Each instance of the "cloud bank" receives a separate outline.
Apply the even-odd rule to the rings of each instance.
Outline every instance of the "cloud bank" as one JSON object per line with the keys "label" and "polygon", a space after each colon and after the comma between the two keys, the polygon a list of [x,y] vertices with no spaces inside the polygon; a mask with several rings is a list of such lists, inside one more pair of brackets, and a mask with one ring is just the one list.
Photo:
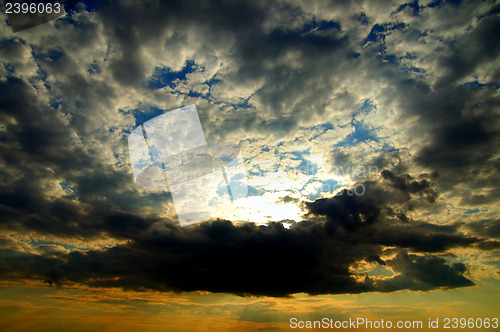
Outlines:
{"label": "cloud bank", "polygon": [[[32,29],[13,34],[6,20],[0,25],[0,231],[1,237],[0,276],[7,280],[43,280],[52,285],[76,284],[131,289],[226,292],[244,295],[288,296],[295,293],[328,294],[444,289],[479,284],[473,273],[479,263],[497,274],[498,237],[499,161],[499,30],[498,4],[472,1],[373,2],[281,1],[272,5],[263,1],[242,2],[154,1],[113,4],[97,1],[67,3],[67,15]],[[250,196],[246,206],[252,211],[265,203],[275,207],[251,215],[271,222],[265,225],[237,222],[251,219],[250,214],[221,219],[182,229],[177,226],[170,192],[142,190],[134,184],[127,147],[127,138],[133,128],[166,111],[195,103],[208,141],[227,141],[241,146],[249,172]],[[380,172],[361,175],[349,170],[373,166]],[[466,257],[469,251],[490,256],[475,262]],[[348,190],[361,183],[366,190],[361,197]],[[326,185],[340,189],[333,192],[320,191]],[[301,211],[289,218],[287,212]]]}

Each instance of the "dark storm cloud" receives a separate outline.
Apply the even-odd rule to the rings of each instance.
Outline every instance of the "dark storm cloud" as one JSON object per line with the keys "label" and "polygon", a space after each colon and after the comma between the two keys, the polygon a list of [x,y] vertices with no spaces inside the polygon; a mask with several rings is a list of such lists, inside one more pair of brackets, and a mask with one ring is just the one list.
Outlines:
{"label": "dark storm cloud", "polygon": [[[428,190],[427,186],[417,188],[409,186],[394,187],[391,182],[389,186],[397,190],[384,188],[372,181],[363,182],[366,192],[362,197],[348,191],[343,191],[340,195],[333,198],[320,199],[306,204],[310,213],[326,217],[325,231],[330,234],[335,234],[344,230],[351,232],[349,236],[356,242],[370,243],[376,245],[394,246],[400,248],[410,248],[415,251],[434,252],[439,252],[458,246],[467,246],[479,242],[477,238],[456,237],[457,231],[456,226],[440,226],[424,223],[416,223],[410,220],[404,210],[411,210],[414,201]],[[411,178],[408,174],[399,177],[405,179]],[[382,174],[391,173],[385,169]],[[391,223],[386,220],[393,220]]]}
{"label": "dark storm cloud", "polygon": [[[384,179],[388,179],[391,183],[391,186],[409,194],[415,194],[417,193],[426,198],[430,202],[434,202],[437,196],[437,192],[431,187],[432,185],[427,179],[416,180],[408,174],[404,174],[399,176],[388,170],[384,170],[381,174]],[[437,178],[437,172],[431,175]]]}
{"label": "dark storm cloud", "polygon": [[375,283],[378,289],[383,292],[392,291],[399,289],[408,289],[421,291],[425,291],[440,287],[447,288],[451,288],[473,286],[475,283],[468,279],[463,275],[467,269],[463,263],[446,264],[445,259],[438,257],[429,255],[419,256],[404,252],[398,253],[395,258],[384,263],[401,273],[401,275],[386,279],[380,280]]}
{"label": "dark storm cloud", "polygon": [[[497,91],[499,84],[498,67],[493,66],[493,73],[487,78],[491,81],[481,83],[474,81],[464,84],[463,79],[480,68],[492,63],[498,59],[498,37],[500,30],[500,18],[496,16],[488,16],[478,21],[475,28],[456,36],[438,59],[440,77],[434,85],[420,79],[404,79],[399,81],[398,95],[399,103],[406,110],[402,117],[418,115],[420,124],[430,133],[430,141],[425,144],[415,156],[415,161],[440,173],[440,180],[436,182],[442,190],[450,190],[458,185],[465,183],[475,189],[487,186],[487,182],[498,183],[496,173],[499,168],[498,159],[498,143],[500,138],[498,110],[500,103]],[[498,193],[492,190],[490,200],[498,200]],[[475,204],[472,200],[468,200],[467,204]]]}
{"label": "dark storm cloud", "polygon": [[[35,277],[53,284],[72,282],[99,287],[120,287],[137,290],[143,289],[185,291],[200,290],[248,295],[285,296],[300,292],[315,294],[356,293],[375,291],[389,292],[403,289],[426,290],[469,286],[475,284],[465,277],[466,267],[460,263],[449,265],[444,259],[433,256],[432,252],[445,252],[452,248],[473,246],[486,240],[457,234],[456,227],[432,225],[419,221],[403,222],[395,218],[390,206],[398,195],[409,188],[395,188],[382,184],[366,183],[368,194],[360,197],[347,190],[334,197],[309,203],[310,217],[286,230],[281,223],[272,223],[266,226],[258,226],[252,223],[236,225],[228,221],[220,220],[182,228],[168,224],[157,224],[144,232],[145,220],[136,216],[123,214],[106,217],[106,225],[116,229],[120,228],[132,239],[128,243],[109,248],[54,254],[54,250],[39,250],[40,255],[11,251],[0,260],[3,278],[20,278]],[[396,275],[382,279],[357,274],[350,270],[351,265],[364,260],[389,266]],[[387,253],[388,247],[398,251],[394,258],[384,261],[380,257]],[[409,194],[416,197],[423,188]]]}
{"label": "dark storm cloud", "polygon": [[478,66],[496,59],[500,50],[499,36],[500,30],[500,19],[497,14],[496,16],[489,16],[485,17],[479,21],[477,27],[473,30],[457,40],[451,45],[449,54],[440,59],[440,63],[446,70],[445,74],[438,85],[445,85],[452,84],[458,79],[474,71]]}
{"label": "dark storm cloud", "polygon": [[[500,135],[498,128],[498,119],[497,110],[499,103],[498,97],[493,96],[493,88],[485,88],[482,92],[474,88],[458,87],[446,95],[455,100],[444,102],[444,95],[437,97],[442,100],[431,106],[436,111],[435,116],[443,116],[442,120],[437,120],[434,125],[430,125],[432,137],[431,141],[422,148],[415,158],[417,162],[439,172],[440,176],[439,186],[444,190],[450,190],[465,183],[469,186],[469,190],[463,195],[462,203],[474,205],[497,201],[500,196],[496,190],[490,191],[487,197],[480,199],[473,199],[478,195],[476,191],[491,185],[495,187],[498,183],[497,173],[500,166],[498,162],[498,146]],[[449,113],[448,118],[444,118],[445,113]]]}
{"label": "dark storm cloud", "polygon": [[463,226],[473,234],[477,234],[477,236],[488,237],[498,239],[500,239],[500,220],[490,220],[480,220],[472,222],[464,223]]}

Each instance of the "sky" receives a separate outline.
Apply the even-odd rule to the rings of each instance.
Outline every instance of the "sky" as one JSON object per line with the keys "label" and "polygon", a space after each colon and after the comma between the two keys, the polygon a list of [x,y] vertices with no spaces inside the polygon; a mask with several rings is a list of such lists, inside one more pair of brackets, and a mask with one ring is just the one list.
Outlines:
{"label": "sky", "polygon": [[[3,5],[0,26],[0,329],[7,331],[78,331],[289,330],[291,317],[302,321],[327,319],[418,320],[438,319],[453,318],[499,318],[500,178],[500,5],[494,1],[230,1],[122,1],[65,2],[65,14],[35,27],[14,32]],[[181,228],[170,190],[143,189],[135,183],[127,142],[132,130],[163,114],[188,105],[196,106],[206,142],[227,142],[241,149],[249,194],[218,207],[213,218]]]}

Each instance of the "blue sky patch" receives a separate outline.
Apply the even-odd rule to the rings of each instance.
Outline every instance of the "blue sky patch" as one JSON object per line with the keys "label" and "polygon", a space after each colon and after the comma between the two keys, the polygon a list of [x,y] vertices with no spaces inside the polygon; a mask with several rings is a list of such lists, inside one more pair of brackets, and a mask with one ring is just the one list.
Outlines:
{"label": "blue sky patch", "polygon": [[329,122],[328,122],[308,128],[310,132],[315,131],[316,133],[313,137],[309,138],[309,141],[313,141],[314,140],[320,136],[325,133],[329,130],[331,130],[335,127]]}
{"label": "blue sky patch", "polygon": [[385,42],[385,37],[392,31],[401,29],[406,27],[407,26],[403,23],[398,23],[388,22],[390,23],[379,24],[375,24],[366,38],[362,45],[364,45],[370,42]]}
{"label": "blue sky patch", "polygon": [[481,209],[477,208],[475,209],[469,209],[465,211],[465,214],[469,215],[471,214],[475,214],[481,212],[486,212],[489,210],[485,208]]}
{"label": "blue sky patch", "polygon": [[461,86],[476,88],[480,88],[485,86],[486,85],[479,82],[476,80],[477,81],[467,82],[465,83]]}
{"label": "blue sky patch", "polygon": [[354,123],[355,131],[349,135],[342,141],[338,144],[337,145],[337,146],[348,147],[354,146],[361,142],[368,141],[373,141],[378,142],[378,138],[374,135],[372,134],[370,130],[366,128],[367,127],[360,123]]}
{"label": "blue sky patch", "polygon": [[15,69],[13,65],[9,63],[4,63],[4,68],[7,72],[12,74],[15,73]]}
{"label": "blue sky patch", "polygon": [[360,114],[367,114],[377,107],[371,103],[369,99],[366,99],[361,107],[358,108],[353,114],[351,123],[354,128],[354,132],[348,135],[345,139],[340,142],[337,146],[346,147],[350,147],[364,141],[372,141],[379,142],[378,137],[372,134],[373,130],[371,130],[364,125],[362,121],[356,120],[356,116]]}
{"label": "blue sky patch", "polygon": [[399,59],[398,58],[396,55],[392,54],[386,54],[383,58],[384,61],[387,62],[393,63],[397,63]]}
{"label": "blue sky patch", "polygon": [[418,0],[414,0],[414,1],[400,5],[396,11],[397,12],[404,11],[402,10],[408,9],[411,13],[412,16],[418,16],[420,12],[421,8],[419,4]]}
{"label": "blue sky patch", "polygon": [[61,182],[59,183],[61,187],[61,188],[69,193],[68,197],[75,199],[79,196],[78,195],[75,188],[73,186],[71,182]]}
{"label": "blue sky patch", "polygon": [[89,72],[91,74],[98,74],[102,72],[102,70],[100,66],[94,61],[93,63],[89,65],[88,73]]}
{"label": "blue sky patch", "polygon": [[193,60],[187,60],[183,68],[179,71],[174,71],[169,67],[155,67],[154,72],[151,79],[147,83],[147,87],[151,89],[160,89],[167,86],[171,88],[171,89],[175,89],[179,81],[186,80],[187,74],[195,72],[197,68],[197,66]]}
{"label": "blue sky patch", "polygon": [[248,188],[248,192],[247,197],[254,196],[260,196],[266,192],[266,190],[259,189],[256,187],[249,185],[246,187]]}
{"label": "blue sky patch", "polygon": [[339,23],[332,20],[330,21],[322,20],[318,22],[317,22],[315,18],[312,22],[308,23],[303,27],[302,32],[302,33],[306,33],[316,31],[338,30],[342,29]]}
{"label": "blue sky patch", "polygon": [[431,8],[440,6],[446,3],[450,3],[456,5],[460,4],[463,1],[459,0],[437,0],[428,4],[428,7]]}

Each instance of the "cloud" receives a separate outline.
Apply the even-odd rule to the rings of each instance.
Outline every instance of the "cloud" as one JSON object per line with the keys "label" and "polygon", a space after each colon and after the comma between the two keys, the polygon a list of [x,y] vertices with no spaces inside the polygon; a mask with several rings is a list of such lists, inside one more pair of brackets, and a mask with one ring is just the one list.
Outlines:
{"label": "cloud", "polygon": [[[424,290],[470,286],[475,284],[464,276],[466,269],[463,263],[448,264],[445,260],[431,254],[457,248],[467,248],[486,240],[458,234],[456,227],[432,225],[424,222],[399,220],[389,207],[397,193],[389,190],[402,191],[406,188],[384,190],[382,184],[367,183],[367,195],[357,196],[347,190],[329,199],[321,199],[308,203],[309,217],[287,229],[280,223],[271,223],[266,226],[259,226],[252,223],[234,224],[223,219],[183,228],[162,223],[147,227],[148,221],[133,216],[111,215],[104,219],[101,228],[119,236],[119,229],[131,239],[126,244],[83,251],[77,250],[56,255],[46,250],[37,255],[20,252],[12,252],[2,260],[4,278],[17,278],[36,277],[57,284],[76,283],[96,287],[121,287],[134,290],[147,289],[166,291],[204,291],[232,293],[242,295],[288,296],[295,293],[322,294],[356,293],[374,291],[388,292],[403,289]],[[351,267],[363,260],[376,261],[392,269],[397,276],[387,279],[358,274]],[[387,248],[397,248],[398,254],[392,259],[379,258],[388,255]]]}
{"label": "cloud", "polygon": [[376,286],[382,291],[393,291],[396,289],[407,289],[423,291],[439,288],[451,288],[471,286],[476,284],[465,277],[466,267],[463,263],[455,263],[451,265],[446,264],[446,260],[439,257],[427,255],[420,256],[416,255],[410,255],[406,253],[400,253],[393,259],[385,263],[396,271],[402,273],[397,276],[380,280],[376,282]]}
{"label": "cloud", "polygon": [[[95,286],[184,291],[200,290],[256,295],[287,296],[294,293],[325,294],[441,289],[474,285],[464,262],[447,261],[438,255],[459,249],[493,251],[499,246],[489,238],[498,238],[498,131],[498,25],[497,6],[473,1],[415,6],[383,1],[373,2],[282,1],[272,6],[265,2],[126,2],[110,6],[101,1],[87,11],[82,4],[68,6],[69,15],[14,35],[4,21],[0,27],[0,228],[6,241],[0,270],[4,279],[39,278],[53,284],[76,283]],[[219,220],[183,229],[177,228],[170,193],[141,190],[134,184],[127,151],[127,137],[132,129],[164,111],[196,103],[207,139],[240,143],[251,173],[252,193],[271,202],[301,205],[306,215],[288,229],[280,222],[258,225]],[[381,278],[354,270],[359,263],[380,265],[394,276]],[[363,185],[366,190],[361,197],[350,191],[315,192],[315,186],[340,183],[342,189]],[[61,250],[81,242],[94,244],[89,248]],[[481,208],[479,216],[464,215],[464,210]],[[304,165],[314,165],[314,170],[299,171]],[[370,174],[360,175],[353,170],[368,169]],[[36,241],[54,242],[41,248]],[[310,194],[318,199],[309,202],[305,196]],[[370,165],[382,172],[371,174]],[[287,177],[296,169],[296,178]]]}

